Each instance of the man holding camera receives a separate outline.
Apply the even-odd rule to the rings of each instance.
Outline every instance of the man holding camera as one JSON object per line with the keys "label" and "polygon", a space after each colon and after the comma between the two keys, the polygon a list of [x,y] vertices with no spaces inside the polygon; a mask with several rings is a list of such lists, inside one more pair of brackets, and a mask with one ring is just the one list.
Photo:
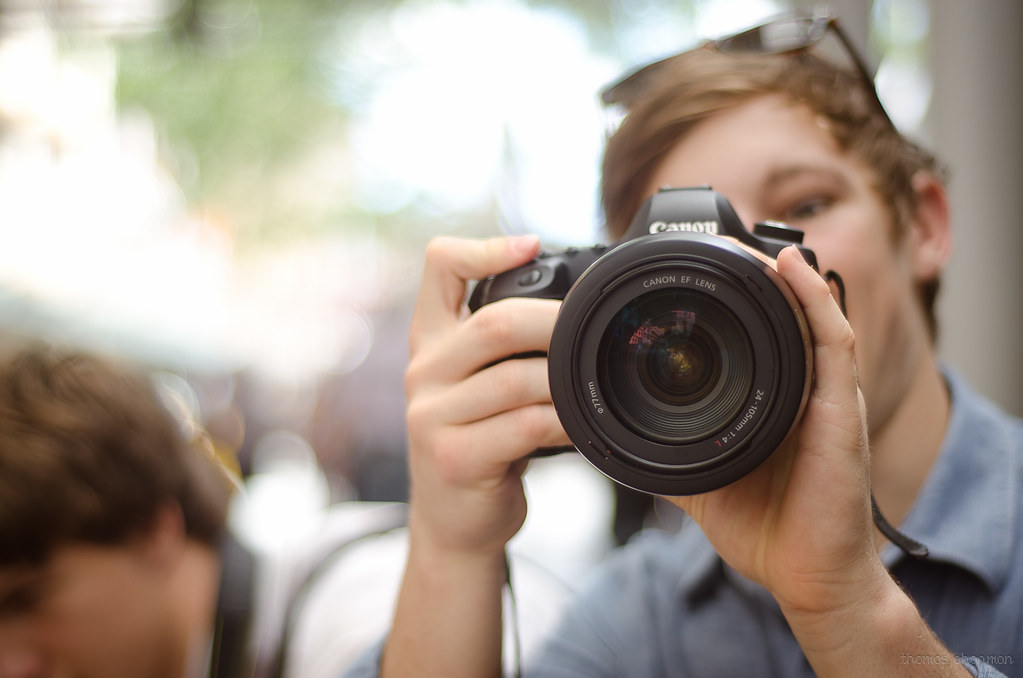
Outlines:
{"label": "man holding camera", "polygon": [[[813,375],[805,410],[785,440],[757,469],[721,489],[669,499],[694,519],[677,536],[644,535],[604,562],[548,644],[526,668],[535,676],[967,676],[1019,675],[1023,667],[1023,506],[1023,425],[994,409],[936,363],[933,301],[950,242],[946,192],[934,158],[901,136],[888,119],[855,52],[849,69],[818,57],[818,41],[848,42],[833,20],[813,18],[772,25],[708,44],[640,71],[607,92],[605,100],[626,106],[627,116],[608,144],[604,162],[603,199],[610,235],[620,238],[642,203],[662,187],[711,186],[730,201],[744,224],[776,219],[802,230],[823,271],[837,271],[846,290],[830,284],[790,246],[773,263],[804,313],[809,330]],[[545,357],[504,358],[547,351],[560,306],[552,300],[507,298],[465,315],[465,283],[525,264],[539,253],[535,237],[478,241],[440,238],[430,245],[411,335],[412,358],[407,375],[411,478],[410,549],[393,627],[380,654],[368,656],[362,671],[387,676],[498,676],[502,668],[502,588],[506,579],[505,545],[522,525],[526,510],[521,479],[529,454],[536,448],[571,445],[552,404]],[[878,531],[872,499],[887,519],[927,548],[921,550],[892,530]]]}

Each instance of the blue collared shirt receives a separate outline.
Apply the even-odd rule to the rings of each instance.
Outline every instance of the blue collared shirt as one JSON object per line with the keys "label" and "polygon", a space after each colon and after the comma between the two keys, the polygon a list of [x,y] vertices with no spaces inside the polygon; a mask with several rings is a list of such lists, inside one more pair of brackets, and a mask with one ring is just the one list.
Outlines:
{"label": "blue collared shirt", "polygon": [[[603,563],[547,643],[526,666],[525,678],[724,677],[762,678],[814,675],[771,594],[725,566],[697,527],[690,523],[677,534],[644,534]],[[975,394],[955,375],[948,376],[953,405],[942,451],[918,498],[900,529],[931,549],[926,560],[913,559],[889,545],[881,556],[891,572],[915,601],[923,617],[960,662],[976,676],[1023,676],[1023,421],[1008,417]],[[902,655],[899,662],[918,664],[941,661],[938,657]]]}
{"label": "blue collared shirt", "polygon": [[[690,523],[677,534],[645,532],[600,564],[545,645],[527,660],[523,678],[774,678],[814,675],[771,594],[725,566],[697,527]],[[978,396],[954,374],[948,374],[953,406],[941,454],[900,530],[928,546],[930,554],[926,560],[912,559],[890,545],[881,555],[893,575],[912,596],[927,622],[963,665],[979,678],[1023,676],[1023,421],[1009,417]],[[350,678],[377,675],[382,640],[344,674]],[[916,664],[941,661],[935,657],[904,655],[897,661]]]}

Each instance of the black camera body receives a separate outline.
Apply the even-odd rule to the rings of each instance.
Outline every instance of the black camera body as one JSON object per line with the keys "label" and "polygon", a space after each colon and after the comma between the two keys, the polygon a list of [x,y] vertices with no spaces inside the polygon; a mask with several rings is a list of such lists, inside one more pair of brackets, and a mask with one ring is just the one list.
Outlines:
{"label": "black camera body", "polygon": [[550,388],[555,409],[575,448],[594,466],[619,483],[650,494],[685,495],[706,492],[727,485],[753,470],[776,450],[803,413],[812,376],[812,344],[803,311],[791,290],[769,264],[722,236],[727,236],[774,259],[787,246],[797,244],[806,260],[816,268],[815,254],[801,245],[803,232],[775,222],[759,223],[747,231],[726,198],[709,188],[664,188],[643,204],[621,241],[613,246],[600,245],[544,253],[528,264],[478,282],[469,297],[470,310],[507,297],[563,299],[548,351]]}

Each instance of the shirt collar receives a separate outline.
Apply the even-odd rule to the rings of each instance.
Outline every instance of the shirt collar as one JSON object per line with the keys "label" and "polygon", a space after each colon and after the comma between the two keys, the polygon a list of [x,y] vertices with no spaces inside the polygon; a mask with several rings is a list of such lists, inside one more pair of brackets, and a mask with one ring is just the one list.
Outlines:
{"label": "shirt collar", "polygon": [[[900,530],[928,546],[930,560],[952,564],[973,573],[994,593],[1005,584],[1011,566],[1012,535],[1017,532],[1014,485],[1019,461],[1014,454],[1011,419],[979,396],[955,372],[945,371],[952,404],[947,430],[939,457]],[[890,568],[907,556],[889,544],[882,556]]]}

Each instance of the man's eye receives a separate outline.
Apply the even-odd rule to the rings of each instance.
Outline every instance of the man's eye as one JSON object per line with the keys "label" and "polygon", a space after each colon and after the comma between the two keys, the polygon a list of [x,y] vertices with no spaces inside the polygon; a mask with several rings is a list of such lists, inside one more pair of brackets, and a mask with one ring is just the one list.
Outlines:
{"label": "man's eye", "polygon": [[833,199],[825,197],[817,197],[801,201],[792,205],[786,212],[785,221],[797,221],[809,219],[818,216],[833,204]]}

